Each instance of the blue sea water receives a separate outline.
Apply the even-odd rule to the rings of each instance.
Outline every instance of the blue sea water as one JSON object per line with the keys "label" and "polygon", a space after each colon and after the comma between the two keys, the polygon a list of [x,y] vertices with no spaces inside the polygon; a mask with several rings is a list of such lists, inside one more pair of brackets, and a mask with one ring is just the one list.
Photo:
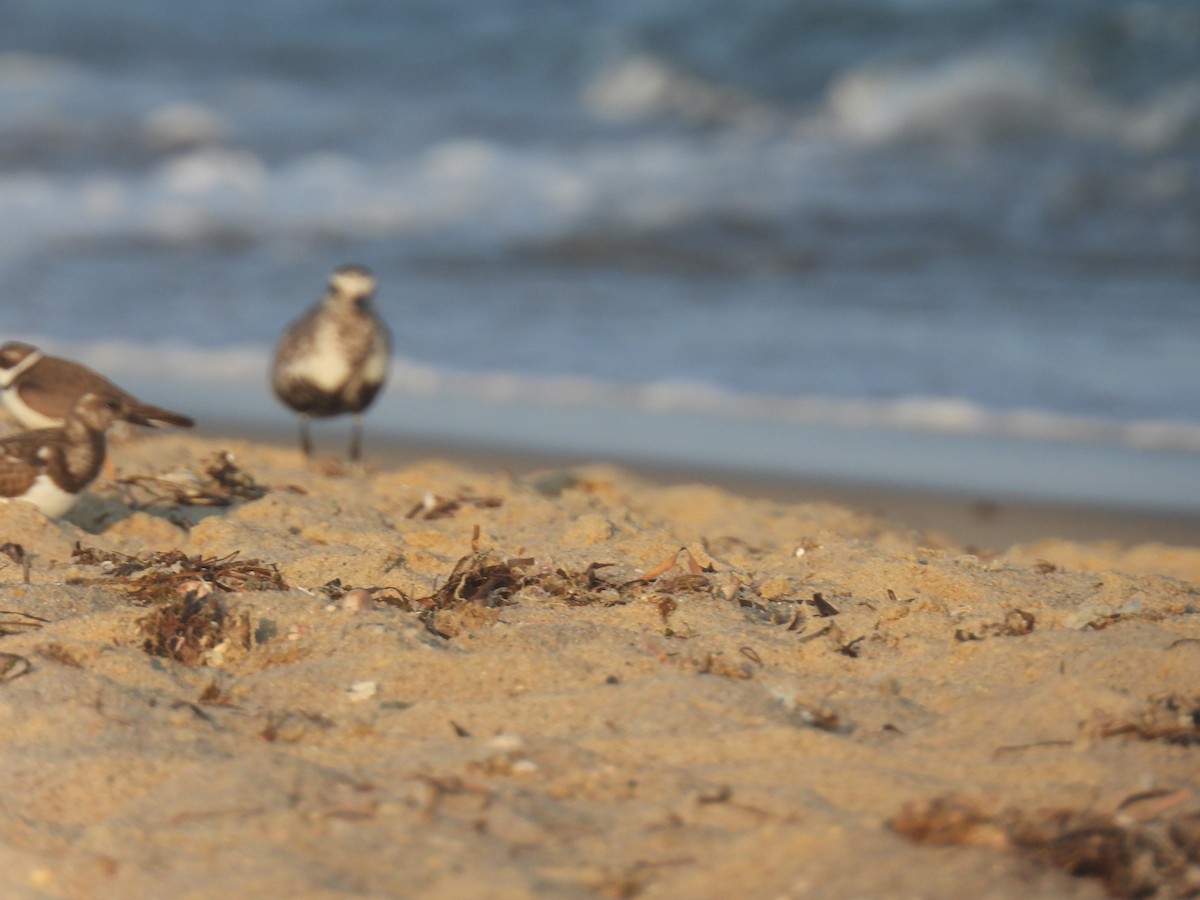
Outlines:
{"label": "blue sea water", "polygon": [[[482,0],[145,4],[16,1],[0,5],[0,337],[28,339],[85,360],[165,403],[179,397],[199,419],[289,422],[268,397],[263,369],[281,326],[320,294],[328,269],[347,260],[369,264],[380,277],[379,304],[396,332],[397,372],[370,428],[480,442],[584,444],[593,455],[655,456],[823,475],[1048,494],[1077,475],[1074,497],[1177,505],[1200,513],[1200,6],[1189,0],[1080,0],[1028,5],[988,0],[855,0],[846,3],[710,0]],[[1027,449],[1028,472],[1008,472],[1016,445]],[[847,446],[878,448],[850,469]]]}

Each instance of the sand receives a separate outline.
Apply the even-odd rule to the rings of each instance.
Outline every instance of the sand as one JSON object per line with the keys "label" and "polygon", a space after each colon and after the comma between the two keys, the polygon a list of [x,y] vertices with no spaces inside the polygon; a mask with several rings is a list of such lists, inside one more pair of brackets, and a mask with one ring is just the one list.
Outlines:
{"label": "sand", "polygon": [[365,476],[307,469],[293,448],[158,433],[120,442],[110,453],[117,477],[200,474],[223,449],[266,495],[211,507],[150,501],[151,488],[100,482],[64,521],[49,521],[25,504],[0,505],[0,541],[21,544],[0,558],[0,801],[0,897],[1097,897],[1162,885],[1167,897],[1200,885],[1200,858],[1187,859],[1200,818],[1200,548],[1057,540],[985,550],[846,506],[751,499],[706,484],[656,485],[606,465],[523,473],[430,460],[370,467]]}

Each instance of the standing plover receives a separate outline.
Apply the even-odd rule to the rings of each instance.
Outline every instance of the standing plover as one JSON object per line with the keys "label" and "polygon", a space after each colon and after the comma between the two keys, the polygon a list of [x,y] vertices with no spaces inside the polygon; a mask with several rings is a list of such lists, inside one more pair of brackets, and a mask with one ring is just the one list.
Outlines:
{"label": "standing plover", "polygon": [[362,413],[378,393],[387,375],[390,355],[390,337],[387,327],[374,310],[372,300],[377,281],[370,270],[360,265],[345,265],[333,270],[326,295],[286,329],[275,352],[271,373],[273,390],[280,400],[300,414],[300,442],[305,456],[312,457],[312,447],[308,425],[310,419],[350,413],[353,419],[349,459],[358,461],[361,454]]}
{"label": "standing plover", "polygon": [[120,400],[104,393],[85,393],[67,415],[63,426],[19,433],[0,440],[0,501],[21,500],[33,504],[48,516],[56,517],[65,514],[99,473],[105,459],[106,443],[105,432],[112,423],[127,414]]}
{"label": "standing plover", "polygon": [[46,355],[30,344],[11,340],[0,347],[0,386],[3,390],[3,403],[25,428],[60,428],[80,397],[89,392],[114,399],[121,411],[121,418],[132,423],[149,426],[157,422],[190,428],[195,424],[191,418],[138,400],[96,372],[76,362]]}

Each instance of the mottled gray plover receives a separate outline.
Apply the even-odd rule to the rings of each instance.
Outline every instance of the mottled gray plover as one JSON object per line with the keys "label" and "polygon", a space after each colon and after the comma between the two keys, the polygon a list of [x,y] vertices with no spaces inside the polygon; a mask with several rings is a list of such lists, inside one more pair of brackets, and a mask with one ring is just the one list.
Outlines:
{"label": "mottled gray plover", "polygon": [[125,416],[127,412],[119,399],[104,393],[85,393],[67,415],[63,426],[19,433],[0,440],[0,501],[21,500],[32,504],[50,517],[58,517],[70,510],[80,495],[96,478],[104,462],[106,450],[106,430],[116,420]]}
{"label": "mottled gray plover", "polygon": [[271,373],[273,390],[280,400],[300,414],[300,443],[306,457],[312,457],[312,447],[308,426],[309,420],[349,413],[353,416],[350,459],[357,462],[361,455],[362,414],[380,390],[387,374],[390,357],[390,337],[387,327],[374,310],[372,301],[376,285],[374,274],[362,265],[343,265],[332,271],[326,295],[286,329],[275,352]]}
{"label": "mottled gray plover", "polygon": [[95,393],[115,400],[125,421],[148,426],[159,423],[191,428],[195,423],[191,418],[138,400],[90,368],[72,361],[46,355],[32,345],[11,340],[0,347],[0,386],[3,390],[3,403],[24,427],[38,429],[61,427],[80,397],[87,393]]}

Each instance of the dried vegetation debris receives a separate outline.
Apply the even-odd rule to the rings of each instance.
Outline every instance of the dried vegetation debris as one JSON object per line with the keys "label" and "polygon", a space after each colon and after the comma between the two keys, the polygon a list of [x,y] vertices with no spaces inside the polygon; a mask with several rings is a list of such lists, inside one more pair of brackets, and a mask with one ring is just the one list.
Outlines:
{"label": "dried vegetation debris", "polygon": [[[887,824],[894,832],[917,844],[939,846],[980,846],[1010,852],[1073,876],[1099,879],[1114,897],[1200,897],[1200,812],[1194,805],[1172,816],[1162,814],[1191,800],[1191,792],[1158,791],[1128,797],[1113,813],[1073,809],[1010,809],[993,813],[980,803],[953,795],[908,804]],[[1131,812],[1153,795],[1168,801],[1152,807],[1144,819]]]}
{"label": "dried vegetation debris", "polygon": [[[348,609],[370,608],[378,602],[419,614],[428,629],[444,637],[453,636],[432,623],[442,613],[493,610],[517,604],[523,592],[571,606],[618,606],[636,602],[655,605],[662,619],[667,637],[685,638],[695,636],[676,632],[669,623],[685,595],[706,596],[741,607],[759,619],[802,635],[801,642],[829,635],[832,649],[852,658],[861,655],[860,645],[868,636],[847,637],[836,625],[828,624],[813,634],[804,634],[809,618],[831,620],[843,612],[820,592],[813,592],[810,598],[765,599],[751,576],[732,569],[720,574],[712,561],[701,563],[687,546],[675,550],[660,563],[631,578],[614,576],[618,563],[595,559],[582,568],[567,568],[521,556],[509,557],[480,546],[477,527],[471,553],[460,558],[441,584],[427,596],[414,596],[395,586],[352,586],[335,579],[319,589],[326,598]],[[473,618],[480,623],[495,622],[496,613]],[[700,664],[700,671],[710,671]]]}
{"label": "dried vegetation debris", "polygon": [[138,620],[142,649],[150,655],[172,659],[185,665],[196,666],[219,661],[226,649],[237,648],[248,650],[252,645],[252,627],[248,614],[230,610],[217,593],[189,590],[151,608],[147,615]]}
{"label": "dried vegetation debris", "polygon": [[513,595],[534,581],[534,577],[530,571],[535,561],[531,558],[501,558],[488,551],[477,551],[460,559],[441,588],[428,597],[419,601],[422,605],[436,609],[444,609],[460,603],[473,603],[488,607],[511,605]]}
{"label": "dried vegetation debris", "polygon": [[196,469],[178,468],[156,475],[132,475],[118,480],[117,484],[128,489],[134,507],[163,503],[176,506],[225,507],[237,501],[255,500],[264,496],[269,490],[257,482],[253,476],[236,464],[232,452],[218,451],[200,462]]}
{"label": "dried vegetation debris", "polygon": [[478,509],[497,508],[503,504],[503,499],[495,496],[477,496],[465,490],[453,497],[445,497],[429,492],[407,512],[405,518],[419,520],[432,520],[451,517],[463,509]]}
{"label": "dried vegetation debris", "polygon": [[179,550],[152,553],[141,557],[83,547],[77,543],[72,557],[76,564],[99,567],[105,574],[91,583],[117,583],[130,603],[149,608],[148,613],[137,621],[137,643],[149,655],[169,658],[188,666],[222,663],[226,650],[250,649],[253,643],[253,628],[248,613],[232,609],[223,597],[226,593],[288,589],[276,565],[253,559],[239,559],[237,552],[223,557],[189,556]]}
{"label": "dried vegetation debris", "polygon": [[1096,733],[1102,738],[1126,736],[1148,741],[1155,741],[1184,746],[1200,746],[1200,696],[1187,696],[1170,694],[1151,698],[1146,708],[1134,718],[1123,720],[1105,719],[1096,726]]}
{"label": "dried vegetation debris", "polygon": [[0,610],[0,636],[19,634],[41,629],[49,620],[23,611]]}
{"label": "dried vegetation debris", "polygon": [[1021,609],[1012,609],[1007,613],[1002,621],[985,623],[970,630],[961,627],[955,631],[955,639],[961,642],[982,640],[986,638],[999,636],[1012,637],[1024,636],[1033,632],[1036,624],[1036,618],[1033,614]]}
{"label": "dried vegetation debris", "polygon": [[257,559],[239,559],[237,551],[222,557],[189,556],[179,550],[154,552],[141,557],[83,547],[77,543],[71,557],[77,564],[101,567],[106,577],[101,580],[106,583],[114,579],[124,588],[127,598],[141,606],[180,595],[193,583],[232,593],[244,591],[289,590],[277,566]]}

